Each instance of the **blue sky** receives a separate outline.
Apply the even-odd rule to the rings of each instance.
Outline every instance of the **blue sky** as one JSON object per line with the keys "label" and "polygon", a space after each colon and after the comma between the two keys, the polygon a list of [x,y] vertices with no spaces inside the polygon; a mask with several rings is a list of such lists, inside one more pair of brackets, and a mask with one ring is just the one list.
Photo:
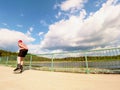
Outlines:
{"label": "blue sky", "polygon": [[120,0],[0,0],[0,49],[3,49],[13,51],[17,51],[18,49],[17,42],[20,38],[21,39],[28,45],[29,49],[29,53],[33,53],[38,54],[43,53],[62,52],[66,51],[85,50],[104,48],[119,47],[120,43],[120,8]]}

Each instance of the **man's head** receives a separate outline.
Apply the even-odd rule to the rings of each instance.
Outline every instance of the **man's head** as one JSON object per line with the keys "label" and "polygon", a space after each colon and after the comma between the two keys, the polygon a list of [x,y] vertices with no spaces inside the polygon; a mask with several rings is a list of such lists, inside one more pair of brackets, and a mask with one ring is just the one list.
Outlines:
{"label": "man's head", "polygon": [[22,40],[18,40],[19,44],[20,43],[24,42]]}

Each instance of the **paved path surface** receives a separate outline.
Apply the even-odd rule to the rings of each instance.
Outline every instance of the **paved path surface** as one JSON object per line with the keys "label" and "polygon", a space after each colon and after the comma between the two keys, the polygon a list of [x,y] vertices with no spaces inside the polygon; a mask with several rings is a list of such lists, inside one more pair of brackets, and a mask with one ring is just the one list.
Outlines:
{"label": "paved path surface", "polygon": [[120,75],[116,75],[106,74],[105,75],[101,74],[79,74],[69,73],[51,72],[42,71],[28,70],[25,71],[21,74],[13,74],[13,68],[10,67],[0,66],[0,90],[120,90]]}

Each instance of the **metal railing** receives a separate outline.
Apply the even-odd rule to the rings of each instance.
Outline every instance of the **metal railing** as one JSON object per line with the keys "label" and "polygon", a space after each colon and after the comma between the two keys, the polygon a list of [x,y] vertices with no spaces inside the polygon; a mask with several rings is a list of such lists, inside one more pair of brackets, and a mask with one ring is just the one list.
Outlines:
{"label": "metal railing", "polygon": [[[25,61],[24,68],[27,69],[44,70],[51,71],[66,72],[83,73],[120,73],[120,48],[112,48],[110,49],[101,49],[97,50],[81,51],[71,52],[59,53],[41,54],[32,55],[28,55],[25,57]],[[3,64],[11,66],[15,66],[16,64],[16,62],[17,56],[8,56],[6,57],[0,57],[0,64]]]}

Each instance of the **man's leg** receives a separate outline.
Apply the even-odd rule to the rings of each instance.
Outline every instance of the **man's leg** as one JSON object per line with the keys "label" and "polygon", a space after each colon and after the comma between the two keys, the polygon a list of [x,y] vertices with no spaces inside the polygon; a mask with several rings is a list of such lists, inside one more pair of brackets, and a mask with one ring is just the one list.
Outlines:
{"label": "man's leg", "polygon": [[20,65],[23,65],[24,63],[24,57],[21,57],[20,60]]}
{"label": "man's leg", "polygon": [[20,61],[21,59],[20,64],[20,70],[21,68],[20,73],[24,72],[23,71],[23,67],[24,61],[24,57],[21,57]]}
{"label": "man's leg", "polygon": [[21,62],[21,57],[19,55],[17,58],[17,63],[20,64]]}
{"label": "man's leg", "polygon": [[21,67],[21,65],[22,57],[19,57],[18,55],[17,60],[17,67],[13,70],[15,71],[19,70]]}

